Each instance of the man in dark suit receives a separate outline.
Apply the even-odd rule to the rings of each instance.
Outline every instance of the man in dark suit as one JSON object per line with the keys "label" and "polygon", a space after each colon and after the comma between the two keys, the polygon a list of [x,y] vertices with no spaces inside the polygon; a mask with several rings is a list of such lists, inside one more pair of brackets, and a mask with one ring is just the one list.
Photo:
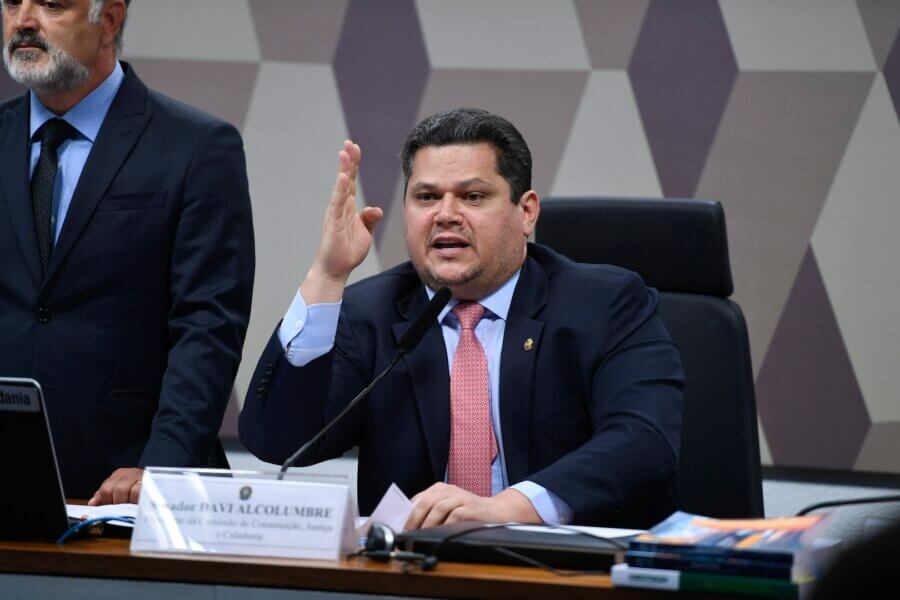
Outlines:
{"label": "man in dark suit", "polygon": [[683,375],[677,351],[656,313],[657,296],[635,274],[615,267],[578,265],[544,247],[526,243],[539,217],[540,202],[531,185],[531,153],[518,131],[506,120],[477,109],[458,109],[428,117],[413,129],[403,150],[405,234],[410,261],[345,289],[348,274],[366,257],[381,210],[370,207],[355,213],[355,179],[360,157],[359,147],[347,141],[340,155],[340,167],[317,255],[292,305],[259,361],[240,420],[241,439],[256,456],[280,463],[343,408],[397,353],[398,341],[438,287],[449,287],[453,298],[421,341],[347,418],[328,433],[300,462],[306,464],[331,458],[359,445],[358,490],[361,513],[369,513],[392,481],[414,496],[416,506],[407,526],[416,527],[463,520],[598,523],[645,527],[667,516],[675,506],[672,484],[676,470],[681,426]]}
{"label": "man in dark suit", "polygon": [[127,8],[124,0],[74,0],[62,3],[33,0],[3,0],[4,62],[12,77],[31,92],[0,104],[0,333],[0,375],[34,377],[43,387],[65,492],[71,497],[90,498],[93,504],[137,501],[144,466],[207,466],[215,455],[218,431],[239,361],[249,315],[254,267],[254,249],[248,188],[241,138],[233,127],[148,90],[129,66],[117,60]]}

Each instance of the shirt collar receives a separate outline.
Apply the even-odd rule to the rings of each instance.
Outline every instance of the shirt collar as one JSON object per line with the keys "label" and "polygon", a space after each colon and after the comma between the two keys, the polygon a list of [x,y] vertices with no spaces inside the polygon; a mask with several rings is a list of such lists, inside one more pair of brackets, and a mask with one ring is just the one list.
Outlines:
{"label": "shirt collar", "polygon": [[[124,79],[124,72],[118,61],[113,71],[99,86],[61,117],[93,144],[109,109]],[[30,135],[32,140],[37,131],[48,121],[58,116],[43,105],[35,93],[30,93]]]}
{"label": "shirt collar", "polygon": [[[480,304],[485,307],[488,312],[496,317],[506,321],[515,288],[521,273],[521,267],[503,285],[493,292],[477,301]],[[438,322],[442,323],[445,318],[455,305],[460,301],[456,299],[451,299],[442,311],[438,314]],[[426,285],[426,292],[430,301],[435,294],[436,291]]]}

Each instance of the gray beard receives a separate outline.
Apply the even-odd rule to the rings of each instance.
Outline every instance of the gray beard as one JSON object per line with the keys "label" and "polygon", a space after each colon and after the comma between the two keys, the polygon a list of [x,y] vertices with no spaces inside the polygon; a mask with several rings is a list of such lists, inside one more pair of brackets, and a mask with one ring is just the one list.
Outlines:
{"label": "gray beard", "polygon": [[48,44],[48,59],[45,65],[39,67],[35,64],[40,56],[40,50],[19,50],[14,56],[10,51],[8,45],[4,45],[3,54],[4,63],[10,76],[15,82],[28,88],[39,95],[53,95],[69,92],[82,87],[90,77],[90,70],[67,53],[55,47]]}

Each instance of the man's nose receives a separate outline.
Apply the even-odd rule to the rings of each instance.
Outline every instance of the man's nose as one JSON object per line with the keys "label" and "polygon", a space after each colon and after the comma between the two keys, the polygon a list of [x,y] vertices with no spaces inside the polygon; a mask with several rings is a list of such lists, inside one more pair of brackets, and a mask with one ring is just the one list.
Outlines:
{"label": "man's nose", "polygon": [[[37,8],[33,0],[23,0],[19,5],[15,15],[15,19],[13,23],[15,31],[32,30],[37,31],[39,28],[39,23],[37,19]],[[8,13],[5,18],[9,16]]]}
{"label": "man's nose", "polygon": [[450,223],[459,221],[460,217],[459,206],[454,197],[449,193],[440,200],[436,217],[437,222],[444,223]]}

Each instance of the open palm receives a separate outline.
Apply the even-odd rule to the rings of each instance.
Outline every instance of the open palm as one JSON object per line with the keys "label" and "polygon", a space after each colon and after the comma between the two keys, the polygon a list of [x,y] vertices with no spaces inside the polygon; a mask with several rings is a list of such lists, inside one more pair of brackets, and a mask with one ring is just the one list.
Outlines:
{"label": "open palm", "polygon": [[379,207],[366,207],[358,213],[356,208],[357,178],[361,154],[360,147],[348,140],[339,153],[339,166],[336,180],[325,216],[320,243],[311,271],[323,278],[334,282],[342,287],[352,270],[361,264],[370,250],[373,240],[372,231],[384,214]]}

